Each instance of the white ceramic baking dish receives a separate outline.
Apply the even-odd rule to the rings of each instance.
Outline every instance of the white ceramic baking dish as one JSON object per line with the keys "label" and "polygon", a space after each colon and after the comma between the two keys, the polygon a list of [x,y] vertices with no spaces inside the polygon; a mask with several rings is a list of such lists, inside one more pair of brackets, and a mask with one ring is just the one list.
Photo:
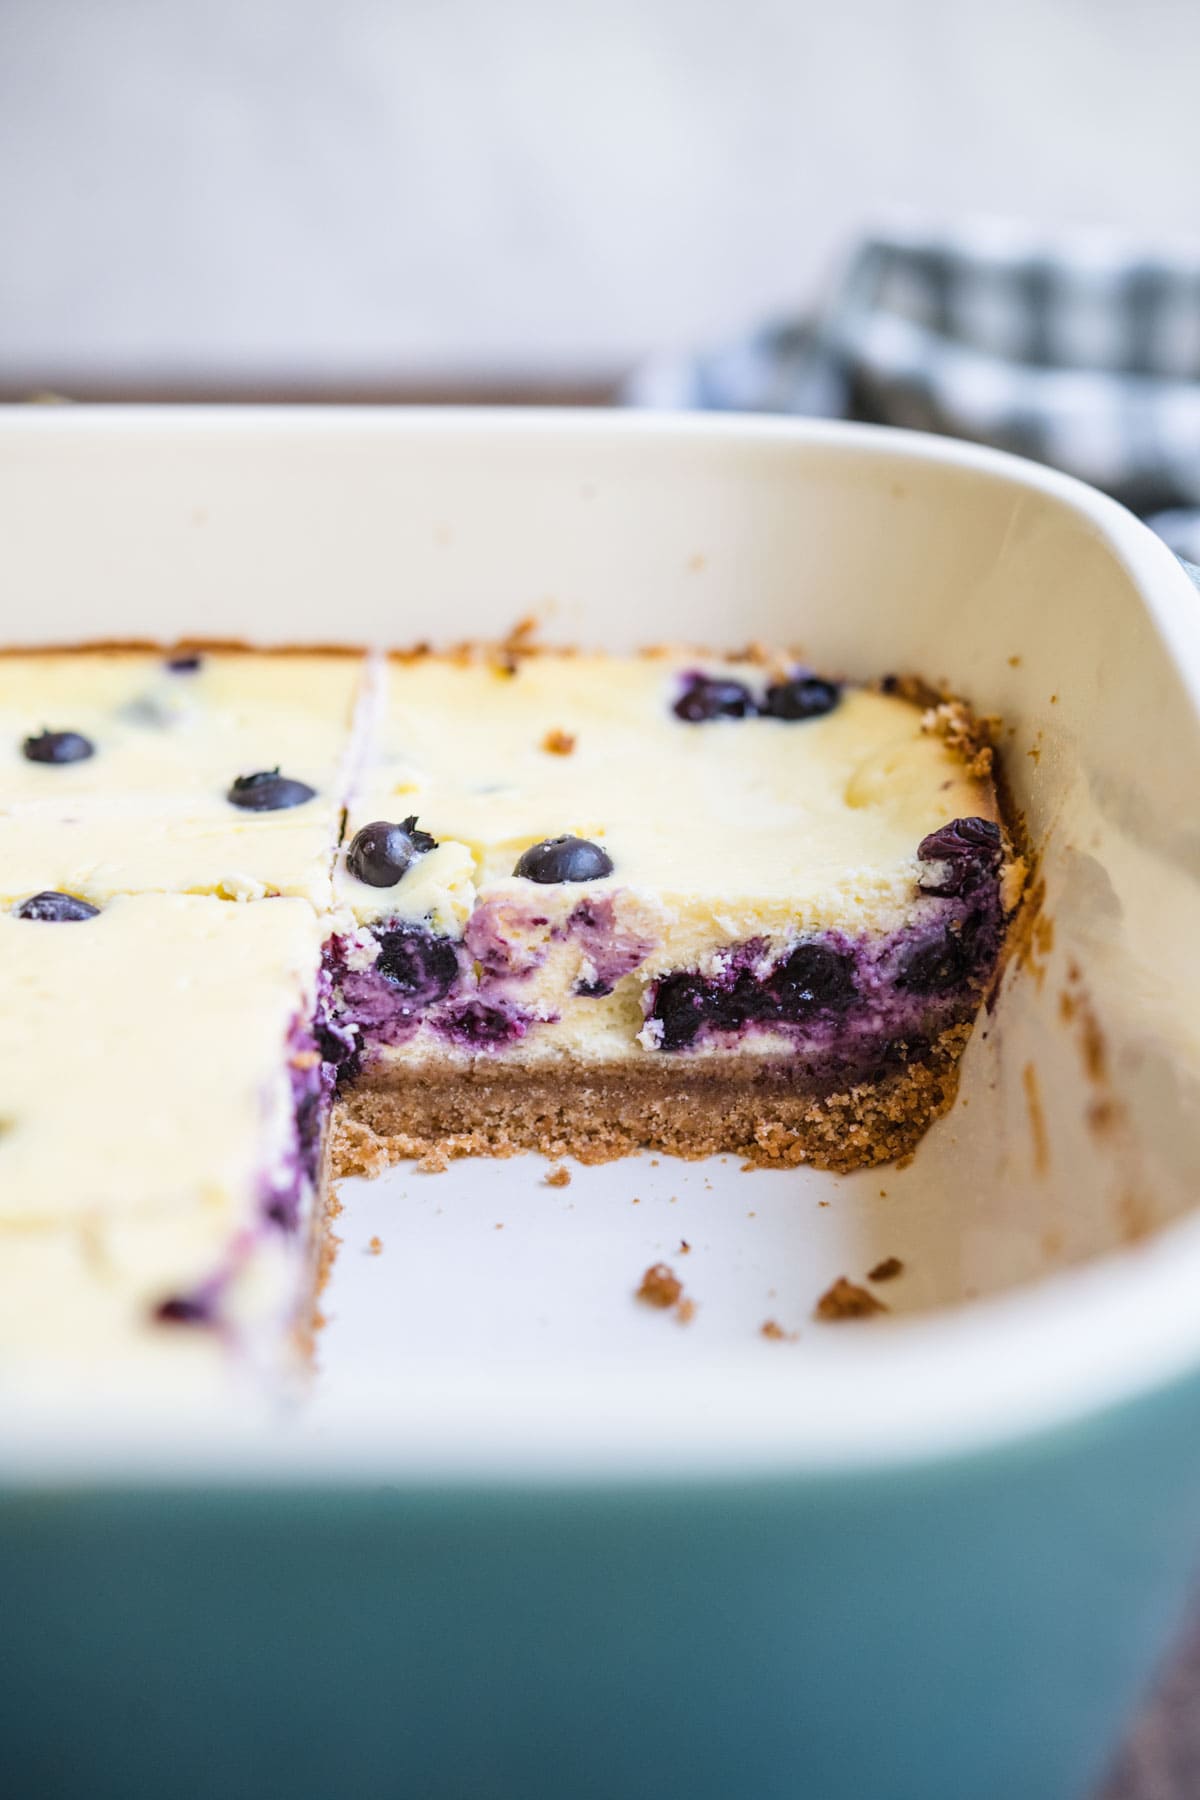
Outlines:
{"label": "white ceramic baking dish", "polygon": [[[407,642],[496,636],[532,612],[546,640],[621,648],[661,640],[797,643],[819,668],[854,675],[919,671],[1003,717],[1005,773],[1037,858],[1038,923],[968,1051],[959,1102],[906,1166],[844,1177],[635,1158],[548,1188],[536,1158],[350,1184],[313,1401],[271,1430],[230,1419],[123,1420],[0,1414],[0,1563],[25,1619],[18,1760],[35,1772],[54,1722],[43,1689],[74,1696],[99,1793],[170,1779],[176,1794],[236,1793],[264,1744],[280,1791],[522,1796],[572,1794],[1065,1795],[1099,1760],[1182,1598],[1182,1575],[1200,1542],[1200,1125],[1199,924],[1200,620],[1188,578],[1152,534],[1097,493],[1026,462],[929,438],[817,423],[579,414],[33,409],[0,417],[0,638],[10,643],[201,635],[278,642]],[[835,1274],[859,1276],[887,1254],[904,1260],[887,1321],[863,1329],[814,1326],[811,1305]],[[698,1307],[687,1329],[632,1303],[642,1268],[673,1259]],[[353,1731],[296,1725],[312,1675],[286,1617],[355,1715]],[[200,1604],[186,1679],[152,1649],[172,1610]],[[110,1724],[121,1683],[152,1693],[151,1725],[133,1741]],[[224,1720],[232,1747],[218,1774],[198,1752]],[[399,1757],[407,1786],[372,1784]],[[116,1618],[112,1583],[134,1577]],[[795,1341],[763,1339],[768,1317]]]}

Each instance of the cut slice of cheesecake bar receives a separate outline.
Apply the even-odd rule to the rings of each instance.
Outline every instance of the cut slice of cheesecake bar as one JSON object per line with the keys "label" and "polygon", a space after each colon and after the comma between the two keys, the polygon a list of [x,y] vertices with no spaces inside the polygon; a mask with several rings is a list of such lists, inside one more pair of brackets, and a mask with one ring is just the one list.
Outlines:
{"label": "cut slice of cheesecake bar", "polygon": [[118,1364],[175,1382],[181,1365],[210,1385],[224,1380],[230,1358],[278,1366],[287,1331],[308,1298],[330,1086],[315,1041],[321,929],[312,907],[296,898],[238,906],[206,896],[116,896],[99,911],[41,901],[0,916],[0,1387],[19,1386],[34,1368],[43,1381],[59,1367],[76,1383],[85,1364],[101,1382]]}
{"label": "cut slice of cheesecake bar", "polygon": [[11,903],[42,889],[65,891],[101,904],[113,894],[155,891],[213,893],[237,899],[287,893],[328,908],[330,864],[339,829],[347,758],[364,664],[359,654],[220,651],[162,653],[98,649],[0,655],[0,901]]}
{"label": "cut slice of cheesecake bar", "polygon": [[378,741],[351,808],[334,887],[345,919],[328,952],[335,1008],[353,1043],[342,1084],[350,1125],[342,1140],[349,1163],[429,1148],[498,1151],[529,1147],[599,1159],[646,1144],[689,1155],[728,1149],[760,1159],[858,1167],[905,1151],[953,1097],[956,1064],[997,961],[1021,877],[999,820],[989,752],[958,707],[926,708],[900,693],[833,684],[768,655],[738,664],[664,653],[635,658],[469,653],[393,659]]}

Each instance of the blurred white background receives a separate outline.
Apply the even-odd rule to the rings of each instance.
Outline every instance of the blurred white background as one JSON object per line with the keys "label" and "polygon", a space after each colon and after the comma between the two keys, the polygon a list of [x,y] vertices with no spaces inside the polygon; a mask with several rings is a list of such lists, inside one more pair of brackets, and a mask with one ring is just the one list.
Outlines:
{"label": "blurred white background", "polygon": [[0,0],[0,385],[88,380],[369,382],[476,376],[610,377],[652,347],[708,342],[766,314],[811,303],[855,232],[900,205],[940,220],[979,210],[1057,226],[1098,224],[1177,239],[1198,220],[1194,172],[1200,165],[1200,5],[1182,0],[861,0],[821,5],[808,0],[505,0]]}

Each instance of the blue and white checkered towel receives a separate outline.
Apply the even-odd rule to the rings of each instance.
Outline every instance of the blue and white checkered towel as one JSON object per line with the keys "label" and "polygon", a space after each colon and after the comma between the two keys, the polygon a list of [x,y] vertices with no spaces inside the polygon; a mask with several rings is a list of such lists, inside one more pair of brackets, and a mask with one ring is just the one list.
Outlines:
{"label": "blue and white checkered towel", "polygon": [[824,310],[810,321],[780,321],[711,354],[652,361],[632,377],[625,397],[636,406],[781,412],[851,418],[935,431],[1012,450],[1068,471],[1106,490],[1149,520],[1178,552],[1200,562],[1200,255],[1135,253],[1111,242],[1084,238],[1045,240],[1015,229],[980,226],[952,236],[879,235],[859,246]]}

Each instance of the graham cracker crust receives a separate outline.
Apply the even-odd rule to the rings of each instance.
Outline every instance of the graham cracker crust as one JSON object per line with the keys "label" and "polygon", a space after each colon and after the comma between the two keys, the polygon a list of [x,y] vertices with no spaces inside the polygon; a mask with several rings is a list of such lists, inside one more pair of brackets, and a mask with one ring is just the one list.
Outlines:
{"label": "graham cracker crust", "polygon": [[691,1159],[729,1152],[761,1168],[806,1164],[838,1173],[869,1167],[910,1153],[932,1122],[950,1109],[957,1089],[957,1065],[972,1028],[966,1023],[946,1029],[931,1045],[874,1079],[817,1093],[788,1062],[772,1057],[672,1058],[611,1067],[507,1065],[481,1057],[464,1069],[369,1066],[338,1100],[331,1131],[334,1176],[375,1175],[392,1162],[413,1158],[443,1159],[468,1155],[508,1156],[531,1150],[595,1165],[647,1148]]}

